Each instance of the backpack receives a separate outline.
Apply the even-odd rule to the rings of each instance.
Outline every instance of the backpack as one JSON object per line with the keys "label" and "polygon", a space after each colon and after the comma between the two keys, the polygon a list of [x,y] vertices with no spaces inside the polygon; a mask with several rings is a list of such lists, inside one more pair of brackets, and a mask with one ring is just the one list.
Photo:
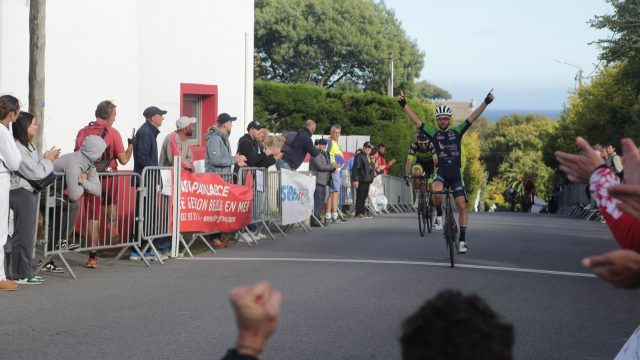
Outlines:
{"label": "backpack", "polygon": [[[81,144],[85,137],[91,135],[95,135],[99,136],[104,140],[108,133],[108,127],[99,125],[95,122],[91,122],[77,134],[77,140],[79,137],[81,141],[75,141]],[[109,167],[109,165],[115,158],[115,156],[110,157],[109,154],[111,153],[109,143],[107,146],[101,157],[97,161],[93,162],[97,172],[106,172]],[[76,146],[73,151],[78,151],[80,147]]]}
{"label": "backpack", "polygon": [[286,152],[294,150],[293,149],[293,143],[297,137],[298,135],[298,131],[286,131],[281,134],[285,137],[285,142],[282,148],[282,152],[286,153]]}

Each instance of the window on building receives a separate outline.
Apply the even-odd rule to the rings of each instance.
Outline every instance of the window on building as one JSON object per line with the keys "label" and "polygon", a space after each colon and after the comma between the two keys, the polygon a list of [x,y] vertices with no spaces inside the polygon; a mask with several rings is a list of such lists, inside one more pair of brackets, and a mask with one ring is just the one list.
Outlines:
{"label": "window on building", "polygon": [[218,90],[217,85],[182,83],[180,85],[180,114],[186,116],[194,117],[198,120],[194,127],[192,139],[196,145],[200,146],[205,143],[204,136],[210,126],[215,124],[217,115],[218,107],[217,101],[218,97]]}
{"label": "window on building", "polygon": [[195,95],[184,95],[183,102],[183,116],[194,117],[198,120],[194,126],[194,130],[190,138],[197,143],[200,136],[198,135],[202,133],[202,97]]}

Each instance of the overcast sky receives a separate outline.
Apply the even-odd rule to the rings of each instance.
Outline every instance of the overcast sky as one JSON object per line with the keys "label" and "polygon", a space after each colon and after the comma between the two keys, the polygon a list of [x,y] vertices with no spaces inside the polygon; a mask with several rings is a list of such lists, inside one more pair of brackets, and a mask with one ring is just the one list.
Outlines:
{"label": "overcast sky", "polygon": [[599,51],[595,45],[588,45],[591,41],[609,36],[609,32],[593,29],[586,23],[595,16],[613,12],[610,4],[602,0],[392,0],[384,0],[387,7],[393,9],[409,37],[417,40],[419,48],[426,53],[425,62],[421,78],[448,90],[455,100],[469,101],[473,96],[480,100],[492,86],[497,99],[491,106],[496,109],[561,109],[567,98],[568,93],[575,85],[576,68],[553,61],[559,59],[581,66],[586,76],[591,74],[598,62]]}

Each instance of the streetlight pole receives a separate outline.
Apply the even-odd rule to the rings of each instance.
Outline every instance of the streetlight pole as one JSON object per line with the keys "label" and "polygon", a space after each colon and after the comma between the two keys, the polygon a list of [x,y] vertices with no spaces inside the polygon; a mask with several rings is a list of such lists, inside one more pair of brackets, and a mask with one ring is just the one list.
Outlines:
{"label": "streetlight pole", "polygon": [[578,71],[575,78],[576,84],[576,91],[582,88],[583,84],[583,76],[584,72],[582,67],[579,66],[565,61],[560,59],[554,59],[556,62],[570,66],[577,68],[578,68]]}

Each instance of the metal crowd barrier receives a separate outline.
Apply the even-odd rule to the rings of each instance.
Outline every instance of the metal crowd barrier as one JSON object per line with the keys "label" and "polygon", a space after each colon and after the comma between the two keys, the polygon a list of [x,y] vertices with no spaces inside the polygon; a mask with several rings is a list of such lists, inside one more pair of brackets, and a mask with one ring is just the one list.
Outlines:
{"label": "metal crowd barrier", "polygon": [[[172,239],[173,230],[172,227],[171,210],[173,206],[171,195],[172,187],[174,180],[174,168],[170,167],[148,166],[143,169],[140,182],[138,184],[138,193],[139,199],[136,213],[138,214],[137,223],[135,234],[141,244],[145,243],[142,251],[137,251],[140,257],[148,267],[148,263],[144,255],[150,249],[157,260],[163,265],[161,253],[169,252],[169,249],[159,249],[154,242],[158,243],[159,241],[165,244]],[[116,261],[124,254],[124,250],[116,256]]]}
{"label": "metal crowd barrier", "polygon": [[286,237],[285,233],[279,225],[282,224],[282,202],[280,194],[281,180],[281,171],[273,171],[267,173],[268,180],[267,185],[266,199],[267,205],[266,209],[267,213],[267,218],[269,219],[269,223],[274,225],[282,235]]}
{"label": "metal crowd barrier", "polygon": [[338,212],[343,216],[351,216],[355,214],[355,202],[356,192],[351,181],[351,172],[347,167],[343,167],[340,171],[341,171],[341,184],[340,188],[339,197]]}
{"label": "metal crowd barrier", "polygon": [[588,188],[588,184],[570,184],[560,191],[558,198],[558,213],[581,218],[585,220],[594,220],[599,221],[603,219],[599,212],[595,199],[587,195]]}
{"label": "metal crowd barrier", "polygon": [[92,196],[86,192],[78,201],[70,201],[67,195],[66,177],[64,173],[56,173],[56,181],[45,189],[41,194],[40,211],[43,216],[44,230],[44,256],[49,258],[55,255],[59,257],[71,276],[75,279],[76,275],[63,255],[70,252],[93,251],[105,249],[128,248],[132,246],[137,249],[141,242],[131,235],[136,222],[134,209],[138,206],[134,188],[131,184],[140,180],[139,175],[131,172],[98,173],[102,189],[102,196]]}
{"label": "metal crowd barrier", "polygon": [[402,186],[406,187],[406,183],[403,179],[387,175],[381,175],[384,189],[384,193],[388,201],[388,208],[397,213],[406,211],[402,205]]}
{"label": "metal crowd barrier", "polygon": [[[237,181],[239,185],[246,185],[248,181],[251,181],[253,185],[253,205],[252,224],[259,224],[258,232],[263,228],[266,230],[271,238],[275,240],[275,237],[269,228],[268,224],[273,222],[271,216],[268,206],[269,202],[268,196],[272,196],[271,191],[270,183],[273,179],[266,168],[248,167],[244,167],[239,169]],[[250,232],[249,228],[245,228],[246,232]],[[253,242],[256,242],[256,238],[252,238]],[[279,231],[283,231],[278,227]]]}
{"label": "metal crowd barrier", "polygon": [[410,212],[414,211],[413,206],[415,199],[415,194],[411,185],[407,185],[403,178],[396,178],[402,180],[399,184],[396,180],[396,186],[399,186],[399,194],[400,198],[398,206],[406,212]]}

